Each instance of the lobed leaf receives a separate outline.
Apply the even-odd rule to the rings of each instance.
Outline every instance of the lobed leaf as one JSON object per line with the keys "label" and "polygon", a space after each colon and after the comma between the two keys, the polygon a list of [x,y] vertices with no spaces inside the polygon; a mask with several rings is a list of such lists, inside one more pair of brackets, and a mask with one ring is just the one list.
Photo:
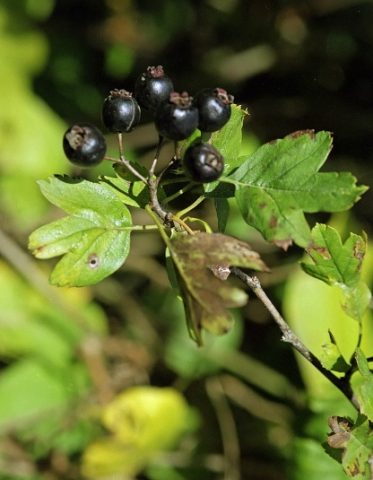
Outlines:
{"label": "lobed leaf", "polygon": [[357,201],[368,187],[356,185],[356,179],[349,173],[319,173],[318,171],[326,161],[332,147],[332,138],[330,132],[316,132],[308,130],[294,133],[282,139],[262,145],[254,154],[240,159],[241,166],[228,178],[236,183],[236,199],[242,215],[247,223],[261,232],[264,238],[280,246],[285,249],[294,242],[304,248],[310,240],[310,231],[304,216],[305,211],[309,213],[323,211],[333,212],[348,209]]}
{"label": "lobed leaf", "polygon": [[371,296],[368,288],[366,284],[360,280],[362,263],[364,259],[366,250],[366,239],[358,235],[351,233],[347,240],[343,244],[338,232],[333,228],[329,226],[321,224],[317,224],[313,229],[311,233],[311,241],[306,251],[313,263],[301,263],[303,270],[310,275],[330,285],[335,285],[341,290],[343,297],[342,305],[347,314],[356,320],[360,321],[370,301]]}
{"label": "lobed leaf", "polygon": [[82,286],[96,283],[112,273],[120,267],[129,253],[131,218],[130,213],[114,190],[109,186],[80,179],[71,179],[67,177],[52,177],[48,180],[39,182],[42,193],[52,203],[71,215],[39,228],[30,235],[29,242],[29,247],[37,258],[49,258],[64,255],[51,274],[50,280],[52,284],[60,286]]}
{"label": "lobed leaf", "polygon": [[260,270],[267,270],[266,266],[257,253],[246,243],[222,234],[211,234],[200,232],[193,235],[175,234],[170,240],[169,250],[176,268],[180,291],[183,301],[190,335],[199,345],[202,341],[201,332],[203,328],[212,333],[219,335],[226,333],[230,330],[233,321],[228,308],[241,307],[246,303],[247,299],[246,293],[241,289],[230,286],[223,282],[229,275],[229,267],[233,265]]}
{"label": "lobed leaf", "polygon": [[306,252],[312,260],[314,264],[302,263],[303,269],[309,274],[331,285],[340,284],[352,287],[357,285],[359,281],[361,268],[366,249],[366,243],[365,239],[355,234],[351,233],[348,239],[343,244],[338,232],[333,228],[327,225],[321,224],[317,224],[312,231],[311,240],[310,245],[306,248]]}

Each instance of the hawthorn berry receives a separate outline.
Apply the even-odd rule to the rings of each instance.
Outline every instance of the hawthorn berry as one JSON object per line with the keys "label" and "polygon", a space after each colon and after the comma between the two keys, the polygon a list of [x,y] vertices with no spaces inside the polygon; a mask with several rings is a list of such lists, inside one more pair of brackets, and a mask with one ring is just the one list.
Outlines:
{"label": "hawthorn berry", "polygon": [[197,93],[194,99],[194,105],[198,108],[199,114],[199,122],[198,127],[201,131],[208,132],[213,132],[218,130],[224,126],[229,120],[231,113],[231,103],[233,103],[233,96],[228,94],[223,88],[216,88],[214,89],[208,88]]}
{"label": "hawthorn berry", "polygon": [[160,135],[173,140],[181,140],[186,138],[198,127],[198,109],[192,104],[193,98],[189,96],[187,92],[178,93],[176,92],[172,92],[169,97],[169,101],[160,104],[155,114],[155,125]]}
{"label": "hawthorn berry", "polygon": [[149,66],[145,72],[141,74],[136,81],[134,90],[135,96],[142,107],[154,113],[160,104],[168,100],[171,93],[174,89],[171,79],[165,74],[163,68],[160,64],[159,66]]}
{"label": "hawthorn berry", "polygon": [[63,137],[63,148],[66,156],[71,163],[83,167],[89,167],[97,165],[103,160],[106,152],[106,141],[101,131],[96,127],[87,123],[80,123],[72,126],[66,131]]}
{"label": "hawthorn berry", "polygon": [[212,182],[218,179],[222,174],[224,167],[224,159],[220,152],[215,147],[208,143],[200,141],[196,141],[189,146],[185,152],[183,160],[183,165],[186,172],[195,182],[206,183]]}
{"label": "hawthorn berry", "polygon": [[141,115],[141,110],[136,100],[131,93],[121,89],[113,89],[104,101],[102,112],[102,119],[104,124],[108,130],[115,133],[124,132],[129,132],[139,123]]}

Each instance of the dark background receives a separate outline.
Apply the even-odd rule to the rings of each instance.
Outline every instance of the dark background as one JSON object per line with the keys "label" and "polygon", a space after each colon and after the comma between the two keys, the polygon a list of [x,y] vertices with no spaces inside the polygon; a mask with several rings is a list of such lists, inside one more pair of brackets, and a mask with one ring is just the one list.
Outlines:
{"label": "dark background", "polygon": [[[4,30],[16,39],[36,30],[44,39],[46,52],[44,60],[29,77],[29,90],[45,103],[61,121],[61,139],[64,127],[74,121],[88,121],[100,125],[101,102],[111,88],[122,88],[131,91],[137,77],[150,65],[163,65],[178,91],[186,90],[191,94],[207,86],[225,87],[250,114],[245,126],[249,141],[260,144],[302,129],[327,130],[334,134],[334,148],[325,168],[332,171],[350,170],[368,187],[373,181],[373,3],[369,1],[347,0],[272,1],[262,0],[138,0],[21,0],[5,0],[2,5],[9,18]],[[150,361],[146,374],[153,385],[169,385],[181,380],[162,358],[163,340],[169,333],[172,316],[163,305],[167,300],[167,277],[158,270],[163,258],[163,247],[151,234],[146,241],[141,236],[133,247],[133,260],[110,280],[92,289],[89,294],[106,314],[110,335],[142,341],[141,319],[145,318],[160,335],[155,349],[149,348]],[[260,416],[247,418],[247,412],[237,406],[232,407],[240,440],[243,478],[258,480],[297,478],[295,465],[289,470],[290,459],[298,444],[296,438],[304,437],[311,414],[305,403],[293,401],[287,393],[279,403],[297,414],[290,422],[284,413],[285,428],[271,429]],[[304,386],[290,348],[279,341],[279,333],[260,304],[252,300],[245,315],[255,321],[245,323],[241,351],[276,369],[301,391]],[[197,453],[204,454],[221,450],[219,426],[206,394],[205,378],[186,381],[185,394],[204,419],[204,430],[200,436]],[[9,196],[2,198],[1,217],[6,232],[26,251],[27,236],[31,229],[55,217],[48,211],[33,217],[25,214],[21,222],[8,208]],[[78,448],[58,474],[51,452],[34,456],[29,470],[45,476],[32,478],[54,479],[67,478],[76,468],[81,452]],[[141,128],[129,135],[127,142],[131,154],[140,158],[156,145],[157,136],[145,113]],[[372,195],[369,190],[353,210],[352,218],[357,230],[372,234]],[[301,255],[296,248],[287,255],[268,249],[268,260],[283,266],[277,283],[268,291],[280,305],[287,264]],[[216,478],[215,474],[207,472],[195,462],[181,478]],[[57,173],[55,164],[48,166],[51,156],[40,154],[44,170],[36,178]],[[5,354],[2,359],[0,376],[21,358]],[[0,156],[1,174],[5,179],[8,171],[8,158]],[[155,258],[158,263],[141,268],[139,258]],[[140,322],[135,328],[127,318],[129,309]],[[0,134],[6,135],[7,124],[0,115]],[[21,448],[29,455],[32,449],[28,443],[20,440]],[[2,477],[0,461],[0,479],[31,478],[8,474]],[[109,369],[115,370],[117,360],[110,359]],[[265,391],[263,399],[273,401],[272,395]],[[1,253],[6,258],[7,250],[0,242]],[[27,49],[19,56],[27,63]],[[21,177],[23,170],[18,166],[14,174]],[[254,395],[261,393],[257,383],[253,388]],[[31,131],[39,129],[37,124],[29,126]],[[142,347],[147,351],[148,343],[144,339]],[[34,180],[26,178],[26,185]]]}

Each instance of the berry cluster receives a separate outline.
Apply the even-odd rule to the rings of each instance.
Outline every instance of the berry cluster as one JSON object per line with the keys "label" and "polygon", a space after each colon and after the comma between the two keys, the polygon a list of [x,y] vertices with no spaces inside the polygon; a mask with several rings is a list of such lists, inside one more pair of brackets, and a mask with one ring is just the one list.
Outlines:
{"label": "berry cluster", "polygon": [[[161,139],[165,138],[175,141],[183,140],[190,136],[197,128],[204,132],[210,133],[221,129],[230,118],[233,99],[224,89],[219,88],[202,90],[192,97],[186,92],[179,93],[174,91],[174,87],[170,78],[165,74],[162,66],[150,66],[136,81],[133,94],[123,89],[117,89],[110,91],[103,104],[102,115],[103,124],[111,132],[120,134],[129,132],[137,126],[141,117],[141,109],[147,110],[153,115],[155,126]],[[72,125],[66,132],[63,139],[63,148],[68,159],[76,165],[85,167],[97,165],[105,158],[106,150],[106,143],[103,135],[97,127],[86,123]],[[193,181],[206,183],[217,180],[223,172],[224,160],[221,154],[209,143],[199,138],[186,149],[183,160],[184,171]]]}

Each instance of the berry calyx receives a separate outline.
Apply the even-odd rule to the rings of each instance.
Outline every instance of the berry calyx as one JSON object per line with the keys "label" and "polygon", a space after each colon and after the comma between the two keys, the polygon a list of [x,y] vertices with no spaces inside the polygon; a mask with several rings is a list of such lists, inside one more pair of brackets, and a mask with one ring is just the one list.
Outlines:
{"label": "berry calyx", "polygon": [[199,114],[199,122],[198,127],[201,131],[208,132],[213,132],[218,130],[224,126],[229,120],[231,113],[231,105],[234,99],[233,96],[228,94],[224,89],[220,88],[211,89],[205,89],[197,93],[194,100],[194,105],[198,108]]}
{"label": "berry calyx", "polygon": [[212,182],[218,179],[221,175],[224,169],[224,159],[220,152],[215,147],[208,143],[200,141],[197,141],[190,145],[185,152],[183,160],[183,165],[186,172],[195,182],[206,183]]}
{"label": "berry calyx", "polygon": [[160,104],[168,100],[171,93],[174,89],[171,79],[165,74],[163,68],[160,64],[159,66],[149,66],[145,72],[141,74],[135,83],[135,89],[134,87],[135,96],[142,107],[154,113]]}
{"label": "berry calyx", "polygon": [[99,164],[103,159],[106,153],[106,141],[101,131],[96,127],[87,123],[80,123],[72,126],[66,131],[63,137],[63,145],[64,153],[71,163],[83,167],[90,167]]}
{"label": "berry calyx", "polygon": [[125,132],[129,132],[139,123],[141,115],[141,110],[136,100],[131,93],[121,89],[113,89],[104,102],[102,112],[102,119],[105,126],[109,131],[116,133]]}
{"label": "berry calyx", "polygon": [[155,125],[160,135],[167,138],[178,141],[186,138],[198,127],[198,110],[193,104],[193,98],[186,92],[179,93],[177,92],[172,92],[169,97],[168,101],[161,104],[158,108],[155,114]]}

